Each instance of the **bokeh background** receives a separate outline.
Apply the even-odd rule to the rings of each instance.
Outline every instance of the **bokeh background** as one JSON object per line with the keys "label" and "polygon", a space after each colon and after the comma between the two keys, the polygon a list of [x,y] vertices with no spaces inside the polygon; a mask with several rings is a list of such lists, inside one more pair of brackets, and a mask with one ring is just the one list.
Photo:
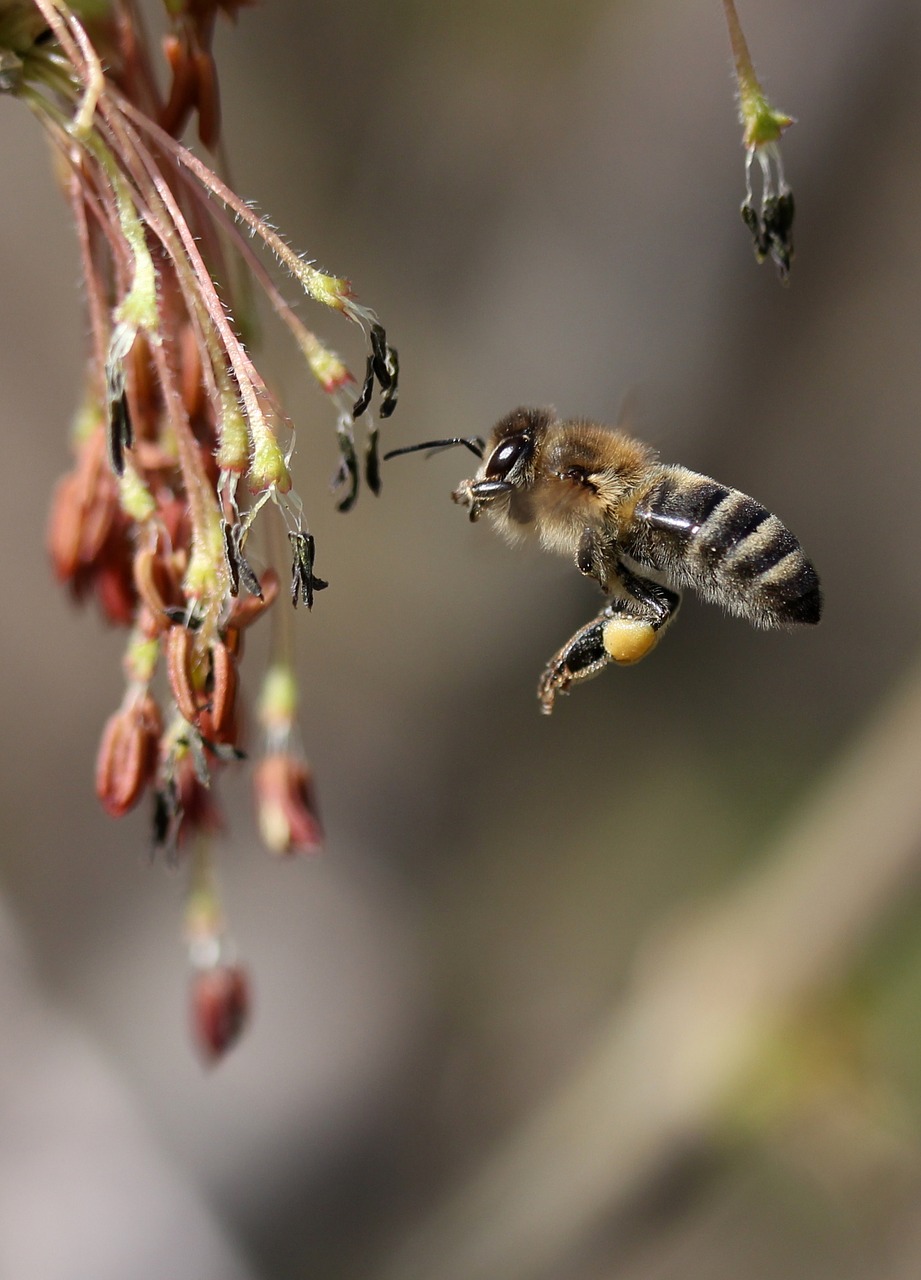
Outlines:
{"label": "bokeh background", "polygon": [[[629,423],[664,455],[752,493],[794,528],[823,574],[827,616],[814,634],[763,635],[689,599],[663,647],[637,669],[608,672],[541,717],[533,693],[543,662],[597,607],[591,586],[563,561],[504,546],[448,500],[473,461],[464,451],[388,463],[383,494],[340,516],[327,491],[337,454],[329,411],[282,335],[267,323],[263,357],[300,433],[296,472],[330,588],[298,623],[306,744],[315,768],[329,845],[320,861],[277,863],[257,843],[245,770],[220,783],[232,820],[219,865],[235,938],[254,976],[255,1020],[243,1043],[215,1071],[203,1071],[187,1040],[181,873],[149,862],[146,814],[111,823],[91,796],[97,734],[121,695],[120,638],[54,588],[43,547],[49,490],[68,463],[67,426],[80,392],[83,337],[75,246],[37,126],[15,101],[0,102],[3,480],[0,525],[4,769],[0,773],[0,1274],[23,1280],[377,1280],[773,1280],[906,1280],[921,1273],[921,686],[919,249],[921,20],[915,0],[738,0],[753,56],[773,101],[799,118],[783,148],[798,207],[792,287],[755,262],[738,214],[744,171],[722,9],[718,1],[264,2],[219,35],[226,133],[236,185],[324,267],[350,276],[402,353],[401,397],[388,443],[481,432],[519,402]],[[309,317],[357,365],[361,339],[332,316]]]}

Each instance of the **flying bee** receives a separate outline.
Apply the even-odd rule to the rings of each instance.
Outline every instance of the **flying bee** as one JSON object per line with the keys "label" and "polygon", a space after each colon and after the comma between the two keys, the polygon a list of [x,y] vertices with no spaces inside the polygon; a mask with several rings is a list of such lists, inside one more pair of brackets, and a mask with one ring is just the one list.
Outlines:
{"label": "flying bee", "polygon": [[513,543],[533,531],[544,548],[573,557],[578,570],[598,583],[606,598],[603,609],[552,657],[540,679],[537,693],[544,713],[551,714],[556,695],[597,674],[609,663],[629,665],[648,655],[676,616],[683,587],[762,628],[782,628],[819,623],[822,604],[818,575],[797,541],[781,521],[753,498],[681,466],[661,464],[650,447],[623,432],[586,420],[560,420],[551,409],[517,408],[499,421],[486,440],[476,437],[429,442],[392,451],[386,456],[463,444],[482,460],[475,477],[463,481],[451,496],[477,521],[483,513]]}

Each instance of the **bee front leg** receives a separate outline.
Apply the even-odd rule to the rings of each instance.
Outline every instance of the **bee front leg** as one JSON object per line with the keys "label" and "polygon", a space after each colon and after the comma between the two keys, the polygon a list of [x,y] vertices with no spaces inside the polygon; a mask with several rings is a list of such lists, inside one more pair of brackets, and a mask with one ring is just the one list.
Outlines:
{"label": "bee front leg", "polygon": [[551,714],[556,694],[567,692],[572,684],[595,677],[607,664],[630,665],[641,660],[652,650],[677,612],[680,602],[680,594],[639,577],[623,567],[623,596],[609,601],[596,619],[579,630],[551,659],[539,681],[538,696],[543,714]]}

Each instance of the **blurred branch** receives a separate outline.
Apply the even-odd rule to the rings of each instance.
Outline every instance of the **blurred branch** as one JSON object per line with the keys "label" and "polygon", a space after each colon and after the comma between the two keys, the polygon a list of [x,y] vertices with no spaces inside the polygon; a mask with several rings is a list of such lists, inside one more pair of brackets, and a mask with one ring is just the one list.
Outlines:
{"label": "blurred branch", "polygon": [[921,843],[921,668],[919,663],[753,872],[716,902],[692,911],[646,945],[631,985],[583,1063],[561,1087],[411,1239],[384,1274],[402,1280],[524,1280],[557,1271],[598,1222],[623,1210],[672,1168],[675,1158],[710,1128],[729,1092],[752,1065],[767,1036],[812,992],[841,977],[917,873]]}

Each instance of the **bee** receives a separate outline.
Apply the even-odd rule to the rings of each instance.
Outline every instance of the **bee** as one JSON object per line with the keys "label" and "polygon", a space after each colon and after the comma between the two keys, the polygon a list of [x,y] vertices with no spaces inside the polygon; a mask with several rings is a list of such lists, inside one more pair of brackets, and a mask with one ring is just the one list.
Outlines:
{"label": "bee", "polygon": [[463,481],[451,495],[476,522],[483,514],[512,543],[533,532],[545,549],[572,557],[580,573],[595,580],[606,597],[599,615],[576,632],[549,661],[537,685],[541,710],[550,715],[557,695],[594,676],[610,664],[627,665],[640,661],[654,648],[679,611],[682,589],[691,588],[703,599],[766,629],[818,624],[823,606],[818,577],[796,538],[777,517],[750,496],[682,466],[659,463],[653,448],[623,432],[588,420],[560,420],[552,409],[519,407],[501,419],[486,439],[472,437],[429,442],[392,451],[386,458],[419,450],[464,445],[482,461],[475,477]]}

